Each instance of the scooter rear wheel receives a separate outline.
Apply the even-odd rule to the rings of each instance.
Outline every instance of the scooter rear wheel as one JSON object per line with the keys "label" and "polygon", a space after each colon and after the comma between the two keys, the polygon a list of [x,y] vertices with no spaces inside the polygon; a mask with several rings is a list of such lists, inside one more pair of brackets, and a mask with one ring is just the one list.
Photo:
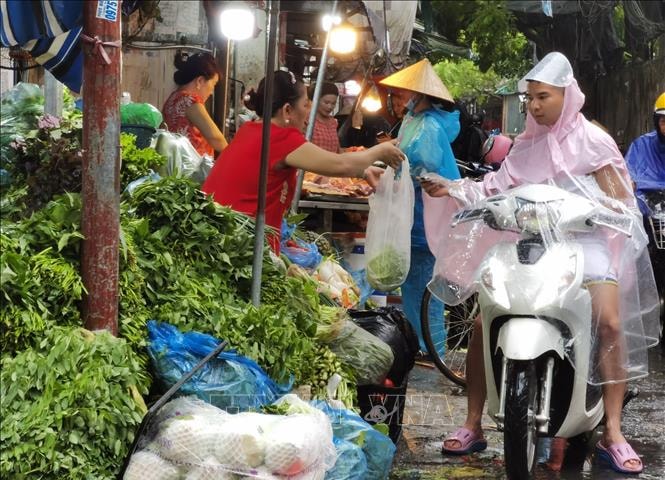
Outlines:
{"label": "scooter rear wheel", "polygon": [[509,479],[514,480],[531,480],[535,464],[538,439],[536,419],[538,408],[538,379],[535,362],[530,361],[509,361],[507,367],[507,379],[505,403],[504,436],[504,450],[506,471]]}

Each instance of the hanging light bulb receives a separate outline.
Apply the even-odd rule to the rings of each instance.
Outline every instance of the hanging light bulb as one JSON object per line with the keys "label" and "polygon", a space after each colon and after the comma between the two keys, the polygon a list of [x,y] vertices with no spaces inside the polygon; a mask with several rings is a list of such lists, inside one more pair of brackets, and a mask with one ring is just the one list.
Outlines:
{"label": "hanging light bulb", "polygon": [[253,35],[255,26],[255,21],[253,12],[245,8],[229,8],[222,11],[220,15],[220,25],[222,34],[229,39],[234,41],[245,40],[249,38]]}
{"label": "hanging light bulb", "polygon": [[355,96],[359,95],[361,91],[361,87],[356,80],[349,80],[344,83],[345,92],[346,94]]}
{"label": "hanging light bulb", "polygon": [[334,26],[340,25],[342,20],[340,19],[342,18],[337,15],[333,16],[329,14],[325,14],[322,18],[322,27],[325,32],[327,32]]}
{"label": "hanging light bulb", "polygon": [[329,48],[334,52],[341,54],[347,54],[352,52],[355,50],[357,38],[357,32],[349,23],[342,23],[331,30],[329,34]]}
{"label": "hanging light bulb", "polygon": [[362,101],[361,105],[364,110],[368,112],[376,112],[381,109],[382,105],[378,92],[374,84],[369,91],[365,96]]}

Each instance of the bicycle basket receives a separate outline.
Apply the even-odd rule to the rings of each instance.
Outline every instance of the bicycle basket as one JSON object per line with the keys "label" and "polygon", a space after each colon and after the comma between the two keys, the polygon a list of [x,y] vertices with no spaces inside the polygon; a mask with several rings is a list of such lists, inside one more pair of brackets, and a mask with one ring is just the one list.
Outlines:
{"label": "bicycle basket", "polygon": [[652,231],[655,245],[657,249],[665,249],[665,212],[656,212],[655,214],[649,217],[649,221]]}

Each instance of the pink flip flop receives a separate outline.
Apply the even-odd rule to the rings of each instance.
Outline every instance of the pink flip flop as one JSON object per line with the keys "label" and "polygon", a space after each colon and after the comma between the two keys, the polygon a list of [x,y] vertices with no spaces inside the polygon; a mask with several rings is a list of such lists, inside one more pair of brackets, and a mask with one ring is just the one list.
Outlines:
{"label": "pink flip flop", "polygon": [[[444,443],[442,447],[442,454],[460,455],[464,455],[485,450],[487,447],[487,442],[483,437],[464,427],[462,427],[444,439]],[[457,448],[450,449],[445,447],[445,441],[454,441],[457,440],[461,445]]]}
{"label": "pink flip flop", "polygon": [[[640,474],[643,470],[643,465],[639,456],[627,442],[613,444],[608,447],[604,447],[599,440],[596,446],[596,450],[599,458],[609,463],[610,467],[617,472],[627,474]],[[639,461],[639,466],[632,468],[625,466],[625,462],[631,460],[635,460]]]}

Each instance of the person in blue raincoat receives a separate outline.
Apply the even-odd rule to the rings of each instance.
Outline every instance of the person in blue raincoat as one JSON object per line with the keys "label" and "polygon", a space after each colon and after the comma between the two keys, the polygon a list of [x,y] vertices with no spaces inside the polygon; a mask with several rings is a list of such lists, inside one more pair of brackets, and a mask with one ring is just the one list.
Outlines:
{"label": "person in blue raincoat", "polygon": [[[452,97],[428,60],[425,59],[396,73],[379,82],[383,85],[408,91],[412,95],[407,104],[407,113],[404,118],[398,135],[399,147],[408,156],[415,193],[414,221],[411,233],[411,264],[408,276],[401,288],[403,308],[408,319],[418,333],[421,351],[426,352],[420,320],[421,301],[427,285],[431,279],[435,260],[427,245],[423,216],[422,188],[416,178],[427,173],[434,173],[452,180],[459,179],[460,175],[451,146],[460,131],[459,111],[455,110]],[[432,300],[429,306],[430,325],[432,325],[432,340],[439,350],[440,355],[444,354],[446,333],[442,322],[444,306],[441,302]],[[441,327],[434,331],[435,326]]]}
{"label": "person in blue raincoat", "polygon": [[643,215],[649,215],[649,210],[644,201],[644,196],[650,191],[661,191],[665,189],[665,91],[656,100],[653,117],[655,130],[638,137],[630,146],[626,156],[626,163],[635,186],[636,194]]}

